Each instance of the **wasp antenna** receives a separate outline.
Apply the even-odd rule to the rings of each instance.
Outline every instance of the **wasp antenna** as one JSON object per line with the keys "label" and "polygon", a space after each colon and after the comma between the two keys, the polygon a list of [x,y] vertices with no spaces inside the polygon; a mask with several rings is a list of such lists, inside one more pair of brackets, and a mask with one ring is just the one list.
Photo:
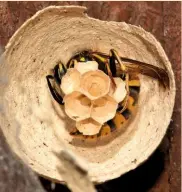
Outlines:
{"label": "wasp antenna", "polygon": [[108,62],[105,63],[108,73],[108,75],[110,78],[114,87],[115,88],[116,88],[116,84],[112,75],[112,73],[109,66]]}

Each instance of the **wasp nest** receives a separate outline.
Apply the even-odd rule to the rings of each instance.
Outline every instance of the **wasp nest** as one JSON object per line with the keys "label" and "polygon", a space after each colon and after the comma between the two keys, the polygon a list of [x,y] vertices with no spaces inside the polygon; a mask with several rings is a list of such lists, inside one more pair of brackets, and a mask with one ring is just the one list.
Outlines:
{"label": "wasp nest", "polygon": [[[57,7],[53,6],[40,11],[22,25],[9,41],[4,54],[6,62],[6,64],[0,66],[0,75],[6,75],[9,83],[5,85],[0,85],[1,89],[6,88],[1,91],[1,103],[4,107],[3,114],[0,115],[0,125],[9,144],[14,152],[34,170],[41,175],[60,182],[63,180],[57,168],[61,164],[54,152],[58,152],[64,147],[68,148],[78,157],[84,159],[87,165],[91,180],[98,183],[115,178],[135,168],[147,159],[158,146],[165,134],[170,121],[174,105],[175,91],[175,86],[174,77],[170,63],[164,51],[159,43],[152,35],[141,28],[124,23],[100,21],[89,17],[84,13],[87,8],[74,6],[64,7]],[[139,75],[141,85],[138,103],[138,111],[135,117],[123,133],[104,145],[96,145],[88,148],[83,141],[79,146],[71,144],[72,138],[69,133],[68,129],[75,127],[75,121],[77,127],[83,134],[90,135],[98,132],[102,124],[114,116],[118,103],[124,99],[126,93],[124,81],[117,78],[114,81],[117,86],[116,90],[112,89],[111,82],[107,75],[98,70],[98,66],[96,62],[91,62],[86,65],[82,63],[77,63],[76,67],[68,70],[62,81],[61,88],[65,94],[64,98],[65,106],[61,107],[53,101],[47,86],[46,77],[57,62],[67,63],[74,54],[83,50],[96,50],[107,54],[111,48],[118,50],[120,56],[133,59],[151,64],[158,67],[165,69],[169,76],[170,82],[170,88],[166,90],[160,88],[157,80],[141,75]]]}
{"label": "wasp nest", "polygon": [[78,62],[74,68],[70,68],[62,79],[61,87],[63,92],[65,93],[64,99],[65,107],[65,111],[68,116],[72,119],[76,121],[76,126],[80,133],[84,135],[94,135],[99,133],[101,128],[103,124],[109,120],[114,118],[116,111],[118,107],[118,103],[122,101],[125,98],[126,94],[125,82],[119,78],[114,78],[114,82],[115,80],[117,85],[116,89],[113,89],[109,76],[100,70],[98,70],[98,63],[94,61],[90,61],[86,62]]}

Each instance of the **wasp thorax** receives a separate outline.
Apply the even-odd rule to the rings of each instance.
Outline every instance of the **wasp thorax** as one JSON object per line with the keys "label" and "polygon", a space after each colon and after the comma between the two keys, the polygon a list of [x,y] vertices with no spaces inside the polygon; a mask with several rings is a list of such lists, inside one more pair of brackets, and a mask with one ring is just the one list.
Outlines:
{"label": "wasp thorax", "polygon": [[98,134],[103,124],[108,121],[112,119],[115,115],[118,107],[118,103],[125,99],[126,93],[125,83],[122,79],[118,78],[114,78],[116,85],[115,89],[111,84],[112,83],[109,76],[102,71],[98,70],[98,66],[97,62],[93,61],[89,61],[87,62],[78,62],[74,68],[67,69],[67,72],[63,78],[61,84],[61,88],[65,94],[64,99],[65,107],[65,111],[68,116],[72,119],[76,121],[76,126],[79,132],[85,135],[93,135]]}

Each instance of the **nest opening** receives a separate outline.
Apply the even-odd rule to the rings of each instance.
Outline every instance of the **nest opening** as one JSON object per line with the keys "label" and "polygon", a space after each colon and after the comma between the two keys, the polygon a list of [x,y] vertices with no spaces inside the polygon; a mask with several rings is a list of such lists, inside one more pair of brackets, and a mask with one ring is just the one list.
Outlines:
{"label": "nest opening", "polygon": [[[170,120],[174,105],[175,91],[175,86],[174,77],[170,63],[161,46],[153,36],[142,29],[125,23],[105,22],[91,18],[84,14],[84,8],[71,6],[72,7],[50,7],[43,10],[38,13],[25,23],[13,36],[6,47],[5,56],[7,64],[0,66],[0,70],[1,76],[7,66],[6,75],[10,81],[2,92],[4,98],[8,100],[3,99],[2,102],[7,108],[0,117],[1,127],[4,127],[3,132],[9,144],[14,152],[27,163],[38,173],[61,182],[62,178],[56,168],[61,164],[53,152],[59,152],[63,146],[67,146],[75,155],[83,157],[88,165],[91,180],[99,183],[119,176],[135,168],[147,159],[160,143],[165,133]],[[84,50],[97,50],[107,54],[111,48],[118,50],[120,55],[125,58],[130,58],[145,62],[164,69],[169,74],[170,84],[170,91],[166,90],[160,89],[158,81],[141,75],[139,77],[138,87],[133,87],[134,81],[130,82],[129,108],[122,114],[116,113],[114,117],[101,126],[100,133],[103,139],[93,136],[87,136],[84,139],[79,133],[74,130],[75,126],[75,122],[66,115],[63,109],[51,98],[45,77],[59,60],[66,64],[74,53]],[[134,119],[127,126],[127,120],[131,115],[130,110],[134,111],[134,107],[138,108]],[[86,98],[81,103],[77,103],[77,107],[84,106],[85,110],[90,104]],[[85,118],[91,122],[89,117],[80,118],[80,122],[84,121]],[[97,127],[102,123],[91,123]],[[94,97],[98,94],[94,88]],[[26,54],[21,53],[26,49]],[[101,108],[103,102],[99,102]],[[133,159],[137,160],[133,164]],[[66,14],[65,9],[69,10]],[[111,68],[112,72],[116,69]],[[34,22],[39,19],[38,23]],[[70,26],[74,27],[73,31]],[[136,101],[139,94],[138,102]],[[122,106],[118,109],[122,110]],[[102,140],[103,144],[99,144]],[[99,70],[102,68],[98,66]],[[68,133],[72,131],[71,135]]]}

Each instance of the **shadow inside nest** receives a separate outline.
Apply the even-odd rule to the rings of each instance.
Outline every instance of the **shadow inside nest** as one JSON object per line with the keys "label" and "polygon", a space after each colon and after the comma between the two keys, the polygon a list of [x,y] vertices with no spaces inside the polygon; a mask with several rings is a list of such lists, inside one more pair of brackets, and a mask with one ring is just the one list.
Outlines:
{"label": "shadow inside nest", "polygon": [[[151,191],[152,187],[154,187],[164,170],[165,166],[165,160],[166,160],[165,156],[167,152],[166,148],[166,144],[164,140],[166,140],[166,138],[165,137],[162,143],[159,147],[151,156],[147,161],[134,170],[131,171],[116,179],[111,180],[106,182],[102,184],[96,185],[96,188],[98,192],[122,192],[120,191],[127,192],[135,192],[133,191],[140,192],[147,192]],[[51,189],[51,182],[45,179],[41,178],[40,179],[40,180],[45,189],[50,192],[56,192],[60,191],[65,192],[70,192],[70,190],[65,186],[60,184],[56,184],[54,189]]]}
{"label": "shadow inside nest", "polygon": [[131,171],[122,176],[121,177],[96,186],[98,192],[112,192],[110,191],[119,192],[121,191],[126,192],[135,192],[133,191],[142,192],[149,192],[151,189],[155,184],[159,178],[164,169],[164,154],[158,149],[157,149],[154,154],[150,157],[150,159],[134,170]]}

